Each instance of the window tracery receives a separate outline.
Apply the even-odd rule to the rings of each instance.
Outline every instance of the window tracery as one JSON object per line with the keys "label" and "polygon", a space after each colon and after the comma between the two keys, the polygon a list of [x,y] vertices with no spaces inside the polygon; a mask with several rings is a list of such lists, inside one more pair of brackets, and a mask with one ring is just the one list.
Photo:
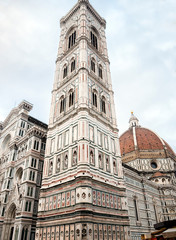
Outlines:
{"label": "window tracery", "polygon": [[98,42],[97,37],[93,31],[91,31],[90,34],[91,42],[92,46],[96,48],[97,50],[98,48]]}
{"label": "window tracery", "polygon": [[74,103],[74,92],[71,90],[69,93],[69,107],[71,107]]}
{"label": "window tracery", "polygon": [[97,107],[97,92],[94,90],[92,94],[92,102],[93,106]]}
{"label": "window tracery", "polygon": [[76,31],[74,31],[69,35],[68,40],[68,49],[69,49],[73,46],[75,45],[76,41]]}
{"label": "window tracery", "polygon": [[64,65],[63,72],[63,79],[67,77],[68,71],[68,69],[67,65]]}
{"label": "window tracery", "polygon": [[65,110],[65,99],[63,95],[60,99],[60,113],[64,112]]}
{"label": "window tracery", "polygon": [[106,106],[105,97],[102,97],[101,100],[101,111],[106,114]]}
{"label": "window tracery", "polygon": [[95,74],[95,60],[93,59],[91,59],[91,69]]}
{"label": "window tracery", "polygon": [[75,69],[76,63],[74,58],[71,62],[71,71],[72,73]]}
{"label": "window tracery", "polygon": [[103,66],[99,65],[99,76],[102,80],[103,78],[103,72],[102,67]]}

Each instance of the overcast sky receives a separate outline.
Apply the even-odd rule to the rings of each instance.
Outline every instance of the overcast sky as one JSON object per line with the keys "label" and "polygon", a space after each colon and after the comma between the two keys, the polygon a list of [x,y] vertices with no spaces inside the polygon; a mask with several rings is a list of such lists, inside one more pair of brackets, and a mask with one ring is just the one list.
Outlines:
{"label": "overcast sky", "polygon": [[[127,129],[131,111],[137,116],[142,126],[149,128],[156,132],[161,137],[165,139],[173,148],[176,152],[176,0],[92,0],[90,2],[100,15],[106,19],[107,23],[107,27],[106,31],[111,68],[113,87],[115,95],[116,111],[120,134]],[[16,106],[24,99],[30,102],[34,105],[31,115],[48,124],[51,93],[54,78],[55,64],[59,40],[60,30],[60,18],[66,14],[78,0],[0,0],[0,121],[3,121],[12,108]]]}

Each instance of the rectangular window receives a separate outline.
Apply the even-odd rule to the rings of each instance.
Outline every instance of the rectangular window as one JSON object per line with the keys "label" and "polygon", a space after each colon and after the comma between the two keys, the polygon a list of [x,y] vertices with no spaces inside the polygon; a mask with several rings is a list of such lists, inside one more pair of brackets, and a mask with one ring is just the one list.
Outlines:
{"label": "rectangular window", "polygon": [[9,176],[10,177],[12,177],[12,173],[13,169],[10,169]]}
{"label": "rectangular window", "polygon": [[23,137],[24,131],[20,129],[19,132],[19,136]]}
{"label": "rectangular window", "polygon": [[32,177],[32,181],[36,180],[35,179],[35,172],[33,172]]}
{"label": "rectangular window", "polygon": [[34,143],[34,147],[32,147],[36,150],[40,149],[39,148],[39,141],[35,140]]}
{"label": "rectangular window", "polygon": [[37,160],[38,159],[32,158],[31,163],[31,167],[32,167],[36,168]]}
{"label": "rectangular window", "polygon": [[32,211],[31,210],[31,201],[26,201],[25,207],[25,211],[28,212]]}
{"label": "rectangular window", "polygon": [[8,202],[7,201],[7,194],[6,194],[4,199],[4,203]]}
{"label": "rectangular window", "polygon": [[28,187],[27,193],[27,197],[28,196],[32,197],[33,195],[33,187]]}
{"label": "rectangular window", "polygon": [[2,212],[2,216],[4,216],[5,211],[5,207],[3,207]]}
{"label": "rectangular window", "polygon": [[35,179],[35,172],[34,171],[30,171],[29,179],[30,181],[34,181]]}
{"label": "rectangular window", "polygon": [[23,121],[21,121],[21,128],[25,128],[25,122]]}
{"label": "rectangular window", "polygon": [[10,180],[8,180],[7,189],[11,188],[10,187]]}
{"label": "rectangular window", "polygon": [[44,150],[45,151],[46,144],[42,142],[41,145],[41,150]]}

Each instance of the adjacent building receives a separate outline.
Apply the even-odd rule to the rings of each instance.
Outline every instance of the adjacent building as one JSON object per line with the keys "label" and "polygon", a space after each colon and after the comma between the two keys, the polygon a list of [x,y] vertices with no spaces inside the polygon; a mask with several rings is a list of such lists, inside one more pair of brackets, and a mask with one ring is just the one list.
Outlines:
{"label": "adjacent building", "polygon": [[131,239],[141,239],[141,235],[150,232],[154,230],[154,224],[165,221],[176,219],[176,155],[169,145],[155,133],[149,129],[140,126],[139,121],[132,112],[129,122],[129,129],[120,136],[120,144],[125,180],[127,190],[128,210],[130,221]]}
{"label": "adjacent building", "polygon": [[47,125],[37,120],[29,115],[30,110],[32,109],[32,105],[26,101],[22,101],[18,106],[12,110],[5,120],[6,121],[0,123],[0,239],[5,240],[14,240],[23,239],[21,240],[35,239],[35,233],[38,205],[39,193],[41,185],[43,164],[47,129]]}

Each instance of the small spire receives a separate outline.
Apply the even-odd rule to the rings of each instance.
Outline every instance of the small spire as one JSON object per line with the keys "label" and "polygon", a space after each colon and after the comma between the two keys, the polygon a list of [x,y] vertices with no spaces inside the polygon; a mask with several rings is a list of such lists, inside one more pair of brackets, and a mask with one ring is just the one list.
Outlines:
{"label": "small spire", "polygon": [[132,127],[139,126],[139,121],[135,115],[134,114],[132,110],[131,112],[131,116],[129,120],[129,127]]}

